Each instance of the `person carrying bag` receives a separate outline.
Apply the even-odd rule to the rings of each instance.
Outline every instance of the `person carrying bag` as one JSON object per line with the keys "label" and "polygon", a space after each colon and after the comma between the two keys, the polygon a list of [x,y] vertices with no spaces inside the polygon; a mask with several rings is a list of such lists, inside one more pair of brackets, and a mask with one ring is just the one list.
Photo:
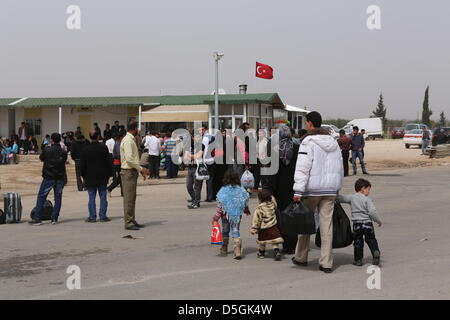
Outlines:
{"label": "person carrying bag", "polygon": [[[334,203],[338,192],[341,188],[344,174],[343,170],[341,150],[335,139],[331,136],[327,130],[321,128],[322,120],[321,116],[318,112],[312,111],[306,115],[308,133],[302,139],[298,154],[294,178],[295,182],[293,187],[294,193],[293,202],[299,202],[303,200],[305,205],[312,211],[318,209],[320,219],[320,227],[322,243],[321,246],[321,253],[319,261],[319,270],[328,273],[332,273],[333,259],[332,247],[333,235],[332,230]],[[295,256],[291,261],[296,265],[303,266],[307,266],[308,254],[310,243],[310,234],[301,234],[298,239]]]}

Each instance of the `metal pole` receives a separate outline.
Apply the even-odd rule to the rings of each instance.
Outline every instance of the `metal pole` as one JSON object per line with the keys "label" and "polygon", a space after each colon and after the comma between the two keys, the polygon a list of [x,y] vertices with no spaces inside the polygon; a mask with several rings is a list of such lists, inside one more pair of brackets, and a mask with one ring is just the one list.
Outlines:
{"label": "metal pole", "polygon": [[140,133],[138,133],[142,135],[141,126],[141,119],[142,107],[140,104],[139,108],[138,117],[139,125],[139,129]]}
{"label": "metal pole", "polygon": [[59,134],[62,134],[62,107],[59,107]]}
{"label": "metal pole", "polygon": [[220,57],[219,59],[218,54],[216,51],[215,56],[215,104],[214,117],[215,115],[214,122],[214,127],[217,131],[218,130],[219,122],[219,86],[218,81],[219,83],[218,68],[218,64]]}

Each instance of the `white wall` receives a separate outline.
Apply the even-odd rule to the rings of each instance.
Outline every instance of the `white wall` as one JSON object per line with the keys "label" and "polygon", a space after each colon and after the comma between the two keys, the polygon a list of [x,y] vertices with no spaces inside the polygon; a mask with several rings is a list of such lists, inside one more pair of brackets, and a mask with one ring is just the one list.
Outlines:
{"label": "white wall", "polygon": [[[93,130],[93,125],[96,121],[103,132],[106,123],[108,123],[112,126],[115,120],[119,120],[120,124],[126,125],[128,117],[128,107],[114,107],[94,108],[92,112],[78,112],[76,108],[70,108],[64,107],[62,110],[62,131],[75,131],[77,126],[79,126],[79,115],[91,115],[91,124]],[[56,132],[59,130],[59,108],[55,107],[56,108],[42,108],[41,114],[42,128],[42,136]],[[19,128],[21,123],[24,119],[24,113],[23,108],[16,108],[16,130]],[[6,126],[5,130],[7,131],[7,110],[6,113]],[[1,132],[3,132],[3,125],[1,126]],[[3,118],[1,119],[1,124],[3,124]]]}
{"label": "white wall", "polygon": [[8,133],[8,109],[6,108],[0,108],[0,137],[9,137],[10,133]]}

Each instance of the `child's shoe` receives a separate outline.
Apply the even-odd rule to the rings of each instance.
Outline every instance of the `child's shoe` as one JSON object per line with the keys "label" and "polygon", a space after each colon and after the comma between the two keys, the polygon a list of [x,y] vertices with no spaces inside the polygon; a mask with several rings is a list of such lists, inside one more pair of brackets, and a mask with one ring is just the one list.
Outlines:
{"label": "child's shoe", "polygon": [[229,238],[225,237],[223,239],[223,243],[221,247],[220,248],[220,255],[225,256],[227,255],[228,251]]}
{"label": "child's shoe", "polygon": [[242,258],[242,240],[239,238],[233,238],[234,246],[234,259],[239,260]]}
{"label": "child's shoe", "polygon": [[355,260],[352,264],[356,266],[363,266],[362,260]]}
{"label": "child's shoe", "polygon": [[380,261],[380,253],[377,249],[375,252],[374,250],[373,256],[373,260],[372,264],[375,265],[379,265]]}
{"label": "child's shoe", "polygon": [[274,248],[274,260],[276,261],[280,261],[282,257],[280,250],[281,249],[276,248],[275,250]]}
{"label": "child's shoe", "polygon": [[259,250],[258,249],[257,257],[261,259],[265,258],[265,251]]}

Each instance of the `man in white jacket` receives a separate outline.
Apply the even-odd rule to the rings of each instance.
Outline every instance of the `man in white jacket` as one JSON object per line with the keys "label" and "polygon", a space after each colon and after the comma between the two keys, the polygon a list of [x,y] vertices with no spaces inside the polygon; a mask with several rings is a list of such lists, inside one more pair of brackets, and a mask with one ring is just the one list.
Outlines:
{"label": "man in white jacket", "polygon": [[[308,133],[303,138],[300,147],[296,165],[294,190],[294,201],[298,202],[303,199],[306,206],[313,210],[318,209],[320,217],[321,249],[321,256],[319,260],[319,269],[326,273],[331,273],[333,264],[332,245],[333,230],[332,219],[335,198],[342,186],[343,174],[343,166],[342,157],[339,145],[333,137],[329,135],[328,131],[321,128],[322,120],[321,115],[317,112],[313,111],[306,116]],[[310,242],[310,235],[299,235],[296,251],[295,255],[292,260],[295,265],[307,266],[307,261]]]}

